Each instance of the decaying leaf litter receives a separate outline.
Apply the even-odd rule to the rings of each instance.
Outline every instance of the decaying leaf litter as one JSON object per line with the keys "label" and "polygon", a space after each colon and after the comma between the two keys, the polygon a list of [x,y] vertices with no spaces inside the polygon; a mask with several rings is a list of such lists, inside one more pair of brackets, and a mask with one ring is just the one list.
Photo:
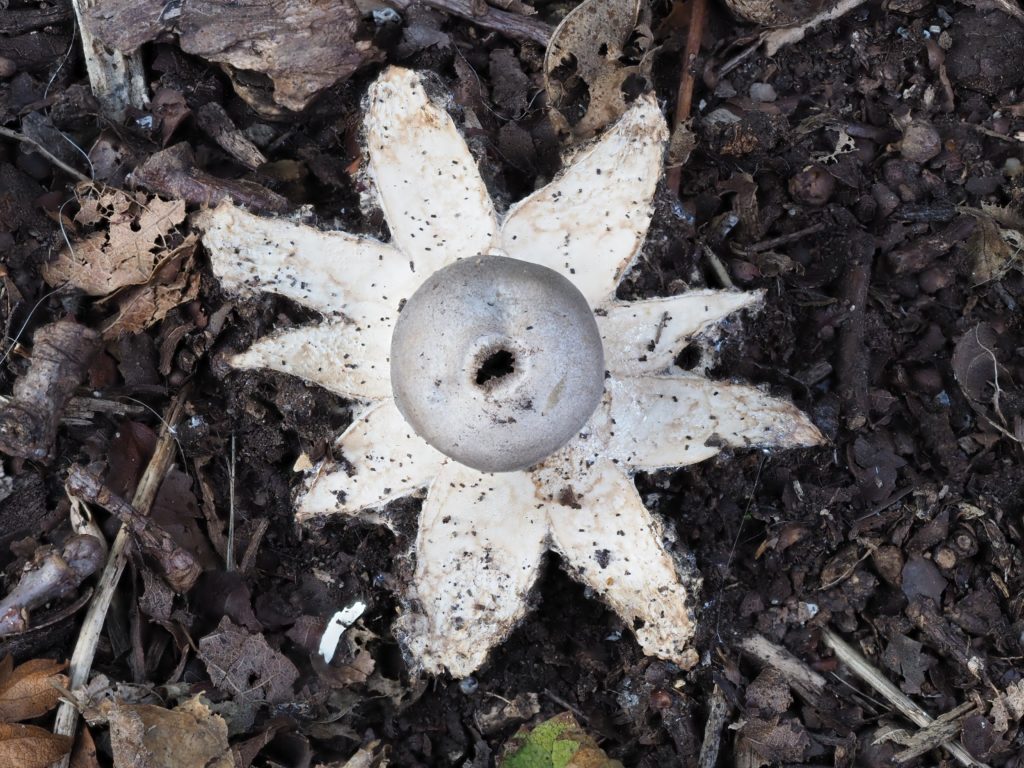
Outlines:
{"label": "decaying leaf litter", "polygon": [[[91,195],[138,226],[154,200],[212,206],[226,199],[266,214],[292,209],[318,225],[387,238],[362,173],[360,100],[384,61],[427,72],[431,96],[450,107],[501,210],[545,183],[560,166],[560,142],[575,140],[549,117],[542,47],[566,8],[475,10],[450,4],[359,11],[357,68],[318,96],[301,116],[280,119],[297,82],[183,54],[168,34],[188,35],[186,21],[165,23],[124,55],[151,75],[150,106],[124,89],[124,123],[97,121],[78,52],[62,60],[72,35],[67,12],[15,5],[0,48],[5,137],[0,175],[9,406],[30,414],[49,388],[13,387],[14,379],[47,383],[65,404],[54,441],[46,423],[18,443],[38,453],[5,462],[4,536],[10,587],[43,543],[62,557],[71,534],[88,535],[90,514],[110,543],[117,526],[101,506],[68,499],[63,482],[72,463],[98,472],[109,491],[151,518],[203,569],[196,586],[176,597],[154,546],[131,539],[122,585],[99,637],[91,682],[78,704],[103,696],[122,706],[185,707],[195,694],[224,727],[237,759],[300,764],[352,757],[362,764],[485,764],[503,754],[517,728],[569,710],[611,759],[638,765],[721,763],[882,764],[888,759],[1012,765],[1020,753],[1020,702],[1019,295],[1021,72],[1012,55],[1024,37],[1013,10],[919,4],[862,5],[765,60],[743,27],[718,6],[626,9],[635,30],[609,29],[609,67],[634,68],[629,87],[653,85],[689,154],[675,197],[662,187],[639,264],[619,289],[620,300],[674,295],[691,288],[767,289],[765,309],[682,351],[676,364],[721,380],[759,382],[805,409],[832,443],[828,448],[792,453],[737,451],[689,469],[639,476],[644,505],[668,521],[704,579],[696,643],[702,662],[690,673],[642,655],[619,620],[551,566],[533,596],[537,608],[472,679],[434,682],[407,673],[392,637],[397,597],[414,564],[401,558],[415,532],[416,500],[390,506],[396,536],[368,524],[297,529],[292,521],[294,472],[330,456],[332,439],[352,420],[351,404],[282,375],[232,372],[227,359],[270,331],[319,319],[287,300],[224,295],[193,245],[172,256],[196,232],[178,223],[145,242],[135,274],[98,299],[43,274],[93,234],[97,254],[119,236],[114,222],[74,220]],[[70,657],[94,583],[88,576],[72,593],[30,611],[29,629],[5,640],[19,659]],[[134,491],[173,395],[191,385],[172,438],[174,473],[146,504]],[[72,318],[101,338],[95,354],[72,344],[70,363],[44,368],[34,354],[36,333]],[[688,17],[707,15],[690,112],[675,108]],[[358,602],[368,607],[326,664],[318,652],[329,617]],[[875,689],[871,672],[945,728],[928,728],[904,702]],[[246,688],[224,661],[254,650]],[[593,95],[568,72],[559,73],[577,90],[576,122]],[[100,761],[129,759],[113,738],[99,742]],[[301,34],[303,19],[288,29],[259,29],[275,44]],[[147,310],[125,316],[133,291],[145,291]],[[74,193],[67,170],[95,181]],[[772,26],[759,34],[766,48],[783,33]]]}

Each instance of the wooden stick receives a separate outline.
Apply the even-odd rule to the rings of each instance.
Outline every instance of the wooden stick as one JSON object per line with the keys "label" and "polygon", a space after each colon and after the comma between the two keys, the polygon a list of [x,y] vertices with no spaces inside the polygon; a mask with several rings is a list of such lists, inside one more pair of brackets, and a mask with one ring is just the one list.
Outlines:
{"label": "wooden stick", "polygon": [[[905,717],[919,727],[925,728],[934,722],[932,717],[894,685],[861,654],[830,629],[824,628],[822,636],[825,643],[855,676],[871,687]],[[986,764],[977,761],[958,741],[948,740],[941,744],[961,765],[973,768],[989,768]]]}
{"label": "wooden stick", "polygon": [[826,691],[827,681],[822,676],[784,648],[772,643],[761,635],[751,635],[740,641],[739,646],[743,651],[780,672],[786,679],[787,683],[803,698],[812,703],[819,701]]}
{"label": "wooden stick", "polygon": [[[92,602],[87,612],[70,662],[68,690],[75,691],[87,682],[106,615],[117,584],[127,561],[127,548],[131,535],[129,527],[122,525],[110,549],[107,562],[98,582]],[[174,428],[182,415],[188,390],[185,386],[172,402],[166,419],[163,424],[155,451],[141,479],[133,497],[132,506],[142,514],[148,514],[158,491],[172,463],[176,439]],[[53,731],[56,735],[74,736],[78,717],[78,708],[71,701],[61,701]],[[69,755],[54,764],[55,768],[68,768]]]}
{"label": "wooden stick", "polygon": [[169,533],[154,522],[151,517],[142,514],[121,497],[111,491],[103,482],[100,476],[74,464],[69,472],[66,485],[69,492],[90,503],[103,507],[120,519],[130,530],[135,537],[140,550],[151,557],[160,573],[175,592],[182,594],[192,588],[202,572],[201,566],[192,553],[177,544]]}
{"label": "wooden stick", "polygon": [[54,155],[41,144],[34,139],[26,135],[0,126],[0,135],[29,145],[33,150],[41,155],[48,161],[68,174],[77,180],[83,182],[91,182],[90,178],[58,158]]}
{"label": "wooden stick", "polygon": [[936,718],[932,723],[913,734],[905,749],[894,756],[893,760],[898,764],[906,763],[940,746],[945,742],[955,738],[959,732],[964,718],[975,711],[976,707],[975,703],[969,701]]}
{"label": "wooden stick", "polygon": [[698,759],[698,768],[715,768],[718,762],[723,727],[728,717],[730,707],[720,687],[716,683],[711,696],[708,717],[705,727],[703,740]]}
{"label": "wooden stick", "polygon": [[[692,110],[692,100],[696,77],[695,70],[706,24],[707,0],[692,0],[690,20],[683,57],[681,78],[677,94],[677,100],[673,130],[677,130],[679,126],[689,120]],[[672,167],[667,170],[666,182],[670,191],[678,193],[681,177],[681,167]]]}

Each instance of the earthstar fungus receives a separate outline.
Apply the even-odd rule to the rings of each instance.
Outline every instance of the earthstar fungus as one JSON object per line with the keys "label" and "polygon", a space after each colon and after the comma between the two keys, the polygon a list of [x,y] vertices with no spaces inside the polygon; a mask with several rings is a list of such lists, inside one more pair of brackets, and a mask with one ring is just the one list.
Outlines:
{"label": "earthstar fungus", "polygon": [[296,500],[301,521],[338,513],[370,519],[389,502],[427,489],[414,548],[415,572],[394,630],[416,668],[463,677],[475,671],[524,616],[546,551],[558,552],[567,571],[610,605],[632,629],[644,651],[689,667],[695,662],[692,588],[698,580],[671,552],[671,533],[643,506],[631,474],[701,462],[728,446],[799,446],[819,443],[822,435],[796,407],[748,386],[714,381],[679,370],[673,361],[690,338],[731,313],[760,303],[761,294],[700,290],[665,298],[622,303],[615,289],[638,255],[649,224],[668,131],[654,96],[642,96],[596,141],[584,147],[555,179],[498,217],[466,143],[448,114],[430,101],[417,74],[391,66],[371,86],[365,123],[369,172],[391,231],[391,243],[254,216],[228,203],[198,216],[215,273],[228,291],[278,293],[323,314],[320,324],[276,332],[231,359],[234,366],[280,370],[366,404],[334,447],[338,462],[324,461],[309,473]]}

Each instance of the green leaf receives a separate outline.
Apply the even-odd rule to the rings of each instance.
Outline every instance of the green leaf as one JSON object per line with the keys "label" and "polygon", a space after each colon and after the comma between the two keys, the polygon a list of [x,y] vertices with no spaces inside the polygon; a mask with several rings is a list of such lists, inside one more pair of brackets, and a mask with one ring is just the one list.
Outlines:
{"label": "green leaf", "polygon": [[500,768],[623,768],[619,761],[609,759],[593,738],[583,730],[571,713],[563,713],[539,724],[531,729],[523,728],[509,741],[498,764]]}

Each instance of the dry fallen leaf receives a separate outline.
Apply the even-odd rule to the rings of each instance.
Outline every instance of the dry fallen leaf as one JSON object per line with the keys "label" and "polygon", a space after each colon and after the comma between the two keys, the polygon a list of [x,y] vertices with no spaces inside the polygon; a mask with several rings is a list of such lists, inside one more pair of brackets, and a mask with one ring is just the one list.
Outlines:
{"label": "dry fallen leaf", "polygon": [[83,725],[81,729],[73,752],[69,764],[69,768],[100,768],[95,744],[89,729]]}
{"label": "dry fallen leaf", "polygon": [[121,336],[138,333],[163,319],[170,311],[181,304],[194,300],[198,295],[200,283],[199,275],[195,272],[191,258],[197,243],[196,235],[190,234],[182,245],[176,249],[171,261],[158,269],[149,282],[125,292],[118,297],[119,313],[104,323],[103,336],[107,341]]}
{"label": "dry fallen leaf", "polygon": [[976,230],[968,242],[969,253],[973,260],[972,275],[975,285],[1002,278],[1010,269],[1019,263],[1024,255],[1024,236],[1018,230],[1001,227],[995,219],[985,215],[978,215]]}
{"label": "dry fallen leaf", "polygon": [[107,223],[105,228],[92,232],[61,251],[56,260],[43,266],[43,276],[50,285],[70,284],[91,296],[104,296],[126,286],[147,283],[158,265],[169,256],[173,246],[170,234],[185,218],[185,202],[180,200],[167,201],[140,193],[132,195],[120,190],[106,189],[100,190],[91,185],[80,185],[77,191],[81,208],[74,220],[87,228]]}
{"label": "dry fallen leaf", "polygon": [[67,687],[67,677],[59,673],[67,666],[49,659],[35,659],[28,661],[12,670],[13,662],[11,656],[7,656],[0,664],[0,720],[7,722],[17,722],[42,716],[55,707],[60,697],[60,692],[56,686]]}
{"label": "dry fallen leaf", "polygon": [[202,638],[199,643],[199,656],[203,661],[214,685],[243,702],[279,702],[293,697],[292,686],[299,676],[298,669],[287,657],[270,647],[263,635],[250,633],[224,617],[214,632]]}
{"label": "dry fallen leaf", "polygon": [[43,728],[28,725],[0,723],[0,766],[8,766],[20,768],[45,768],[68,753],[71,747],[72,739],[66,736],[58,736]]}
{"label": "dry fallen leaf", "polygon": [[151,705],[135,705],[105,701],[100,707],[108,719],[115,768],[233,768],[234,762],[228,742],[228,731],[226,722],[195,698],[186,702],[171,710]]}
{"label": "dry fallen leaf", "polygon": [[627,96],[634,98],[646,89],[650,66],[648,51],[652,38],[649,26],[649,6],[637,0],[586,0],[568,14],[553,32],[544,61],[544,79],[553,121],[560,131],[570,133],[577,139],[589,138],[622,115],[627,109]]}

